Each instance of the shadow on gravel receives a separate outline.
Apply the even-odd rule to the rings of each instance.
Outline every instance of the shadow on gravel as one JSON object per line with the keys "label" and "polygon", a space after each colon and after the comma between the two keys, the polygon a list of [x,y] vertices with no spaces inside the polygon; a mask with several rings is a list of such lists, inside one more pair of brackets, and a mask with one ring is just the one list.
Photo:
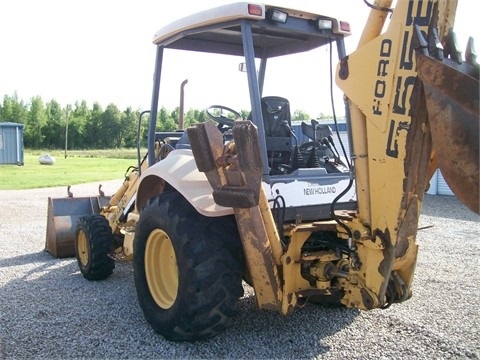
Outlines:
{"label": "shadow on gravel", "polygon": [[20,266],[37,262],[42,262],[50,260],[55,260],[48,252],[41,250],[43,251],[33,253],[25,254],[9,258],[0,259],[0,268],[14,266]]}
{"label": "shadow on gravel", "polygon": [[[53,258],[49,253],[43,251],[8,258],[0,259],[0,267],[2,271],[0,294],[0,314],[1,324],[0,329],[1,359],[27,358],[32,359],[104,358],[98,345],[111,343],[109,337],[125,341],[124,334],[137,332],[122,314],[135,313],[135,318],[139,319],[139,324],[133,325],[138,329],[147,325],[142,323],[141,314],[137,309],[136,297],[134,295],[133,278],[130,265],[119,263],[114,273],[107,281],[97,282],[89,282],[80,274],[75,258]],[[116,358],[121,344],[117,343],[112,348],[113,352],[104,356]]]}
{"label": "shadow on gravel", "polygon": [[[361,312],[356,309],[349,309],[341,307],[323,307],[316,305],[308,304],[302,308],[295,309],[292,314],[285,316],[275,312],[257,309],[254,296],[241,299],[240,305],[240,314],[232,328],[226,333],[224,341],[229,343],[234,342],[245,358],[264,359],[296,359],[320,357],[329,352],[330,346],[324,340],[348,327]],[[223,339],[214,340],[215,343]]]}
{"label": "shadow on gravel", "polygon": [[331,349],[325,340],[349,326],[361,312],[355,309],[335,308],[323,308],[309,304],[303,308],[295,310],[291,315],[285,316],[274,312],[257,309],[254,296],[248,296],[240,300],[240,312],[231,328],[214,338],[203,342],[187,343],[179,343],[169,342],[157,335],[157,341],[159,348],[175,348],[174,353],[162,353],[161,358],[204,359],[305,359],[320,358],[328,353]]}
{"label": "shadow on gravel", "polygon": [[157,335],[146,322],[138,305],[133,279],[133,268],[130,263],[117,263],[113,275],[104,281],[93,282],[85,280],[79,272],[75,258],[55,259],[48,253],[43,251],[0,260],[0,267],[6,270],[7,280],[0,289],[1,318],[0,337],[2,359],[28,358],[32,359],[99,358],[132,358],[141,359],[178,358],[186,359],[253,358],[257,359],[288,358],[312,358],[326,353],[331,349],[325,340],[351,324],[359,314],[357,310],[338,308],[326,308],[310,305],[295,310],[292,315],[284,316],[278,313],[257,309],[254,296],[247,296],[239,300],[239,313],[232,328],[212,340],[195,343],[172,343]]}

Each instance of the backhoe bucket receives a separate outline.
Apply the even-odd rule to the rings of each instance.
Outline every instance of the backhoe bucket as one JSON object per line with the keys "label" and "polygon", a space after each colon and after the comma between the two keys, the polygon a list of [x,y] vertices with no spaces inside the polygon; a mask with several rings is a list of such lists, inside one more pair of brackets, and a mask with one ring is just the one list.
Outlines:
{"label": "backhoe bucket", "polygon": [[427,113],[432,139],[433,147],[440,170],[447,183],[456,196],[470,209],[480,215],[479,202],[479,94],[478,67],[466,63],[455,65],[457,69],[442,62],[417,52],[416,60],[418,77],[423,83]]}
{"label": "backhoe bucket", "polygon": [[75,198],[71,197],[61,198],[48,198],[48,203],[47,226],[45,250],[49,252],[53,257],[60,258],[75,256],[75,231],[78,220],[83,216],[89,214],[100,213],[100,209],[104,206],[108,205],[109,197],[101,196],[83,197]]}

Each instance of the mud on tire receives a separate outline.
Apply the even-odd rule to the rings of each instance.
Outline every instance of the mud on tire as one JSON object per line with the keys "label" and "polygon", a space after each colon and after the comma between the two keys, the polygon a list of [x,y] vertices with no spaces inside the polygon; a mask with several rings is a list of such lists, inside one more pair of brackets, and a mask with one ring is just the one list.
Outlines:
{"label": "mud on tire", "polygon": [[101,280],[106,278],[111,275],[115,266],[115,261],[107,255],[112,249],[114,241],[112,230],[107,220],[104,216],[97,214],[92,214],[81,217],[77,226],[75,236],[75,246],[77,262],[80,270],[84,277],[88,280]]}
{"label": "mud on tire", "polygon": [[[180,341],[202,340],[213,337],[230,326],[237,312],[236,307],[239,298],[243,296],[242,277],[244,267],[242,247],[233,215],[214,218],[202,216],[177,192],[170,191],[152,199],[144,208],[136,227],[136,235],[134,243],[134,277],[138,300],[146,319],[157,333],[169,340]],[[155,247],[153,243],[159,243],[160,247]]]}

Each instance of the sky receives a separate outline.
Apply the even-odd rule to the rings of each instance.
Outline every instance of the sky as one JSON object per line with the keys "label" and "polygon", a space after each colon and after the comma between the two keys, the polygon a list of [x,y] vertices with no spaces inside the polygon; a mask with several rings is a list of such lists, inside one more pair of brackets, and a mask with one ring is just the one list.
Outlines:
{"label": "sky", "polygon": [[[96,101],[105,108],[111,102],[123,110],[129,107],[142,110],[150,108],[155,51],[152,41],[154,33],[164,25],[185,15],[207,8],[231,2],[223,0],[181,1],[145,0],[0,0],[0,97],[16,94],[27,104],[33,96],[40,96],[45,103],[55,98],[63,106],[83,100],[90,106]],[[175,71],[167,74],[164,80],[174,84],[174,90],[164,94],[166,109],[173,109],[179,105],[180,84],[184,80],[188,80],[185,90],[185,109],[201,109],[213,104],[219,104],[240,110],[248,103],[248,96],[235,91],[236,79],[245,75],[237,71],[237,63],[228,63],[222,68],[208,57],[201,57],[194,61],[188,58],[173,60]],[[278,0],[269,2],[284,6],[291,6],[336,17],[350,22],[354,35],[346,39],[347,53],[354,51],[368,14],[368,9],[362,0]],[[480,48],[480,34],[476,8],[478,0],[459,0],[455,27],[460,45],[463,49],[468,35],[473,35]],[[301,83],[298,88],[290,87],[286,94],[271,94],[283,96],[295,95],[300,87],[309,94],[314,93],[321,83],[325,86],[321,93],[328,91],[328,70],[319,78],[310,79],[300,59],[301,66],[295,69],[290,68],[288,74]],[[300,109],[315,115],[319,113],[331,114],[329,94],[325,94],[320,102],[303,95],[296,103],[291,103],[292,110]],[[336,89],[336,97],[341,99],[341,93]],[[290,64],[278,64],[285,67]]]}

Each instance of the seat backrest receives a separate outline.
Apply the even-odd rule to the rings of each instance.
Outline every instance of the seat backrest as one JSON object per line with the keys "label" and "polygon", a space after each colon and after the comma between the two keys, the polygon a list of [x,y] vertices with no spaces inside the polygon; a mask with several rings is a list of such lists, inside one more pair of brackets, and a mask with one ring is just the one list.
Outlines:
{"label": "seat backrest", "polygon": [[290,130],[291,122],[290,105],[288,100],[284,98],[276,96],[268,96],[261,99],[262,112],[265,131],[265,137],[291,137]]}
{"label": "seat backrest", "polygon": [[[271,174],[278,174],[284,172],[279,168],[284,164],[289,164],[292,151],[291,117],[289,101],[283,97],[273,96],[268,96],[261,99],[262,116],[264,125],[267,153]],[[247,119],[252,120],[252,112]]]}
{"label": "seat backrest", "polygon": [[268,161],[271,170],[269,174],[283,174],[282,165],[289,165],[292,149],[291,122],[290,105],[288,100],[284,98],[276,96],[268,96],[261,99],[262,112],[264,127]]}

